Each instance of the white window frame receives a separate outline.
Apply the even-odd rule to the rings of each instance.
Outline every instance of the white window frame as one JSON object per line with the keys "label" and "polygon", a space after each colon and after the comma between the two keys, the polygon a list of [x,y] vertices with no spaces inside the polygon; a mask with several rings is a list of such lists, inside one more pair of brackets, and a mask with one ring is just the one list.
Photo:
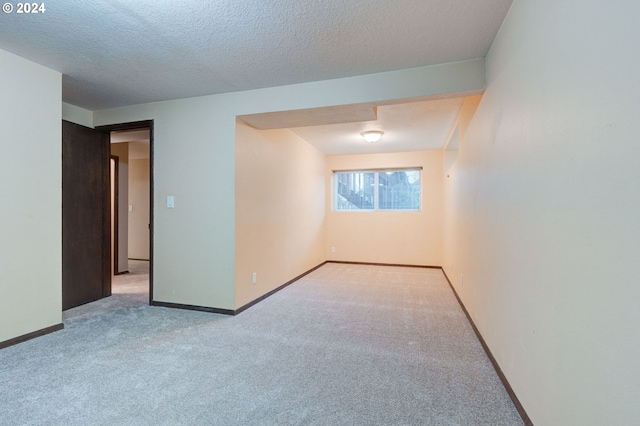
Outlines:
{"label": "white window frame", "polygon": [[[332,175],[332,190],[331,199],[333,212],[420,212],[422,209],[423,194],[422,167],[408,167],[404,168],[365,169],[355,170],[333,170]],[[409,171],[415,171],[419,173],[419,178],[420,186],[418,208],[414,209],[381,209],[379,206],[379,177],[380,173],[393,172],[406,172]],[[338,209],[338,183],[337,175],[347,173],[374,173],[374,207],[369,209],[367,208],[357,209]]]}

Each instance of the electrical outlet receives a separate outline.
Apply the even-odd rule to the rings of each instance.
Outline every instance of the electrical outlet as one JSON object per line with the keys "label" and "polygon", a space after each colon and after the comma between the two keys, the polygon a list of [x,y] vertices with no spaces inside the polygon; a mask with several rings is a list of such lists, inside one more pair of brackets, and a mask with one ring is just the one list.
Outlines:
{"label": "electrical outlet", "polygon": [[253,273],[252,274],[252,284],[256,284],[257,282],[257,273],[255,272]]}

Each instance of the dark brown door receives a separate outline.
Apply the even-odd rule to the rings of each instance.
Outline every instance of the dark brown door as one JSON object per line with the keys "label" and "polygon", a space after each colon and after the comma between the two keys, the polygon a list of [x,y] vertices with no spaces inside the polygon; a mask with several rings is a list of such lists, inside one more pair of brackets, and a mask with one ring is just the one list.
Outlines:
{"label": "dark brown door", "polygon": [[110,182],[109,177],[110,157],[109,134],[62,120],[62,191],[63,197],[62,220],[62,305],[64,310],[106,297],[111,294],[110,248]]}

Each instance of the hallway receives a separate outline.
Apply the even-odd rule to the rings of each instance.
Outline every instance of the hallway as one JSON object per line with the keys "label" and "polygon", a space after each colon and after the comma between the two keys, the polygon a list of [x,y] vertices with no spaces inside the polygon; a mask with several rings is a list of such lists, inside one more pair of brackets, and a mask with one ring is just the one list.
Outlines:
{"label": "hallway", "polygon": [[128,264],[129,274],[116,275],[112,277],[112,296],[67,310],[63,312],[63,320],[66,327],[71,322],[96,316],[103,315],[118,309],[144,306],[149,304],[149,261],[133,260],[129,259]]}

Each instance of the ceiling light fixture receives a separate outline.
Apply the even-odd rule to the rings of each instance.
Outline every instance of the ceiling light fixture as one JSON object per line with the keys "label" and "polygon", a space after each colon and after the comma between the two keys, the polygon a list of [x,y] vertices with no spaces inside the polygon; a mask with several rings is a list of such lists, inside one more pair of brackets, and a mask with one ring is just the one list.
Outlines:
{"label": "ceiling light fixture", "polygon": [[361,133],[362,137],[368,142],[370,143],[374,143],[380,140],[384,132],[383,132],[379,130],[368,130],[370,131],[365,131]]}

